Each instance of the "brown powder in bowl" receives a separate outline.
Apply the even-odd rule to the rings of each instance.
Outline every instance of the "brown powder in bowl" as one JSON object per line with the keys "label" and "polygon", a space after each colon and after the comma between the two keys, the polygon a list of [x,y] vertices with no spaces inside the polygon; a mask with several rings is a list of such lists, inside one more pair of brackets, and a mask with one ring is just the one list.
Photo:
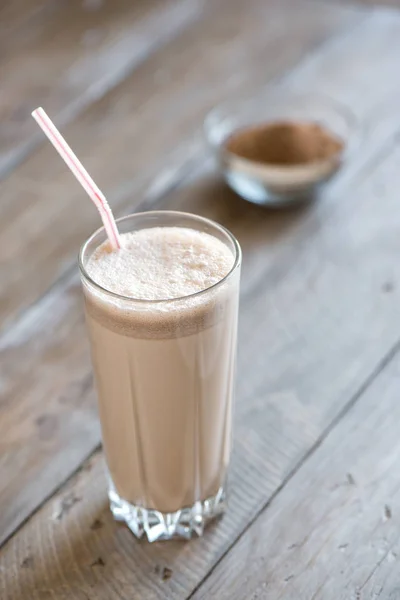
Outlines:
{"label": "brown powder in bowl", "polygon": [[225,141],[225,150],[250,161],[279,166],[294,166],[321,161],[332,158],[343,150],[344,144],[337,136],[317,123],[279,121],[246,127],[235,132]]}

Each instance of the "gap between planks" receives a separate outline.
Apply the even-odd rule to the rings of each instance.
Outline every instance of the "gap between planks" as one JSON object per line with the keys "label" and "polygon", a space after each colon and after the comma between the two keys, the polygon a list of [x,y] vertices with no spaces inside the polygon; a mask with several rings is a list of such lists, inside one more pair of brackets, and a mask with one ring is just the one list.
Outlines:
{"label": "gap between planks", "polygon": [[[92,3],[83,1],[69,6],[59,1],[47,2],[36,11],[14,24],[11,41],[16,47],[7,48],[8,31],[1,41],[4,46],[4,56],[0,65],[3,70],[3,85],[4,139],[0,156],[0,179],[4,179],[46,141],[31,121],[30,112],[39,104],[44,104],[59,126],[64,127],[118,86],[147,60],[181,32],[202,16],[203,0],[168,0],[163,3],[156,0],[151,0],[145,9],[139,9],[122,1],[116,3],[116,11],[109,3],[99,2]],[[31,69],[41,63],[52,75],[50,80],[44,79],[42,74],[38,82],[32,80],[31,72],[27,73],[23,83],[13,74],[21,72],[26,68],[25,54],[36,61]],[[87,33],[100,35],[100,39],[86,47],[78,36],[77,23],[82,29],[82,37]],[[66,45],[66,38],[72,51],[63,53],[57,46],[61,42]],[[125,19],[119,19],[118,11],[123,12],[125,7],[128,14]],[[15,42],[20,39],[24,46],[24,55],[20,57],[21,45]],[[107,29],[107,22],[112,20],[111,31]],[[81,44],[80,55],[73,52]],[[44,32],[38,25],[42,19]],[[61,62],[57,70],[56,60]]]}
{"label": "gap between planks", "polygon": [[[57,178],[48,185],[52,190],[54,185],[58,195],[60,216],[58,220],[54,219],[34,235],[31,241],[29,235],[26,242],[20,249],[13,253],[9,265],[10,273],[19,273],[18,281],[14,281],[13,276],[8,276],[6,283],[6,291],[0,297],[0,318],[3,322],[3,331],[9,329],[23,317],[24,312],[34,305],[54,284],[54,278],[58,280],[69,277],[73,269],[70,245],[77,249],[77,245],[96,224],[96,219],[91,208],[85,204],[82,208],[81,193],[79,195],[79,203],[74,201],[76,187],[67,172],[64,182],[65,169],[62,169],[62,178]],[[200,160],[204,160],[205,152],[204,144],[188,142],[187,131],[181,131],[184,141],[171,139],[169,143],[177,145],[181,148],[177,156],[173,158],[173,164],[165,164],[164,158],[164,169],[159,170],[156,159],[152,159],[155,164],[143,181],[139,180],[129,185],[124,184],[124,193],[122,197],[111,202],[116,216],[125,213],[129,202],[129,210],[132,211],[131,197],[144,194],[144,199],[139,204],[142,209],[152,208],[166,193],[175,188]],[[63,203],[68,203],[70,211],[79,209],[81,213],[80,222],[94,223],[85,227],[79,226],[79,236],[71,233],[65,223],[67,216],[63,208]],[[305,40],[306,52],[304,62],[307,62],[307,57],[319,52],[338,32],[338,27],[332,26],[332,31],[327,30],[329,38],[321,43],[317,34],[314,39]],[[337,26],[343,22],[343,31],[340,35],[347,35],[352,29],[361,25],[367,15],[357,13],[357,23],[354,13],[345,11],[342,19],[337,19]],[[39,281],[25,289],[23,282],[28,278],[28,272],[25,276],[27,261],[26,257],[34,255],[33,251],[37,254],[40,249],[41,263],[35,264],[30,259],[29,264],[30,271],[38,269],[42,272]],[[4,242],[4,246],[12,246],[12,240],[17,234],[17,229],[26,228],[26,220],[19,216],[13,216],[2,215],[8,222],[14,233],[9,232],[10,239]],[[17,170],[18,181],[13,181],[10,191],[6,187],[3,191],[5,200],[10,194],[15,196],[15,189],[21,188],[21,181],[27,180],[28,189],[32,188],[29,181],[33,175],[28,173],[27,177],[25,168]],[[54,210],[54,197],[44,203],[38,199],[36,203],[38,208],[30,215],[30,222],[37,220],[37,212],[51,215]],[[277,75],[273,67],[269,67],[271,83],[276,83],[283,78]],[[106,174],[108,169],[101,162],[99,157],[99,164],[96,168],[89,165],[89,171],[97,172],[103,170]],[[42,240],[47,235],[50,256],[44,255]],[[51,232],[59,226],[67,231],[63,236],[56,236]],[[201,116],[194,107],[194,120],[193,127],[198,127]],[[294,60],[290,50],[288,56],[281,68],[286,68]],[[52,158],[58,163],[59,159],[54,157],[51,148],[46,154],[46,158],[52,152]],[[18,205],[18,198],[12,198],[12,206]],[[85,122],[79,124],[80,135]],[[296,38],[296,26],[291,35]],[[300,32],[300,37],[309,34]],[[109,189],[110,182],[103,186]],[[232,50],[238,51],[233,43]],[[58,194],[60,188],[66,191]],[[131,85],[126,92],[131,93]],[[7,255],[7,247],[2,251]],[[244,79],[243,86],[248,83]],[[56,261],[62,268],[56,266]],[[47,195],[44,191],[42,198]],[[53,242],[52,237],[58,238]],[[303,6],[310,6],[309,2]],[[185,95],[185,88],[181,91]],[[111,185],[116,185],[112,180]],[[218,90],[218,96],[222,91]],[[324,15],[322,10],[321,19]],[[100,114],[97,118],[102,119]],[[327,14],[326,19],[331,15]],[[145,135],[145,131],[140,132]],[[126,114],[123,119],[127,118]]]}
{"label": "gap between planks", "polygon": [[226,557],[238,543],[254,525],[266,511],[272,502],[279,501],[279,496],[284,489],[290,483],[293,478],[315,454],[323,443],[340,424],[340,423],[375,382],[382,372],[398,357],[400,349],[400,336],[398,340],[383,358],[362,384],[350,400],[322,433],[315,443],[288,474],[282,483],[254,516],[248,524],[221,556],[213,566],[201,582],[195,587],[186,600],[190,600],[197,597],[200,599],[201,589],[207,581],[220,566]]}
{"label": "gap between planks", "polygon": [[[361,196],[362,197],[369,194],[369,200],[366,206],[364,206],[364,210],[360,212],[361,211],[357,210],[363,207],[363,203],[360,205],[353,207],[353,213],[355,208],[356,216],[357,217],[362,214],[366,220],[367,225],[370,221],[372,215],[373,217],[376,204],[375,199],[372,193],[372,198],[371,195],[372,191],[371,189],[372,183],[369,183],[368,190],[362,189],[358,190]],[[30,521],[26,526],[23,531],[19,530],[19,536],[17,536],[19,540],[23,540],[25,536],[25,531],[31,531],[32,527],[40,529],[43,527],[47,528],[51,527],[46,524],[46,519],[48,518],[49,508],[51,513],[52,508],[50,508],[56,504],[55,500],[52,500],[43,510],[44,514],[41,518],[42,522],[38,521],[38,516]],[[214,539],[211,531],[208,538],[198,543],[196,541],[190,548],[190,552],[193,547],[193,552],[196,552],[196,547],[198,553],[202,554],[204,550],[204,552],[208,552],[211,556],[209,560],[217,553],[215,549],[211,551],[209,547],[210,544],[216,543],[215,537],[216,535],[214,530]],[[234,517],[235,511],[235,507],[231,507],[231,511],[226,516],[219,529],[218,528],[219,535],[223,535],[219,539],[219,544],[222,552],[224,549],[224,533],[226,537],[227,530],[229,533],[229,524],[233,525],[232,524],[232,520]],[[152,549],[148,550],[142,545],[137,545],[139,546],[131,545],[128,556],[124,559],[121,560],[124,565],[124,561],[128,558],[132,559],[132,552],[138,553],[138,557],[144,553],[147,554],[147,564],[153,555],[152,553]],[[338,206],[339,214],[339,223],[352,223],[354,228],[354,215],[350,212],[345,210],[344,208],[348,203],[347,204],[347,200],[349,200],[349,192],[348,197],[343,199],[344,201],[344,207],[342,205],[342,210],[340,211]],[[332,230],[330,235],[334,235],[335,239],[338,231],[337,223],[333,220],[334,221],[329,222],[325,220],[324,233],[323,239],[324,239],[326,243],[329,236],[327,236],[328,230]],[[171,549],[171,555],[175,554],[175,558],[178,566],[181,562],[180,553],[176,554],[176,546],[171,545],[173,546],[169,546],[169,549]],[[83,488],[86,494],[90,493],[89,492],[92,488],[91,475],[84,473],[84,475],[87,475],[87,483],[86,488],[87,489]],[[390,199],[387,201],[391,203],[386,206],[385,210],[388,215],[391,214],[391,206],[392,208],[394,194],[391,194]],[[328,381],[332,378],[324,376],[323,381],[319,381],[319,385],[320,391],[323,389],[322,385],[326,385],[327,381]],[[334,398],[326,397],[326,404],[325,409],[328,411],[331,403]],[[251,322],[248,321],[249,312],[249,308],[251,308],[253,312],[254,307],[247,307],[246,314],[246,321],[248,326],[251,327]],[[378,166],[378,173],[374,173],[375,180],[378,180],[379,173],[382,169],[382,164]],[[397,156],[390,161],[392,169],[396,164],[396,159],[399,157]],[[276,336],[277,332],[273,333],[271,329],[270,333],[271,335],[271,344]],[[175,584],[175,593],[177,594],[179,589],[181,589],[179,586],[179,581]],[[308,369],[307,375],[310,385],[311,377],[312,373]],[[11,539],[10,541],[11,545],[14,541],[18,545],[18,540],[14,536],[14,539]],[[323,359],[329,361],[329,356],[326,352]],[[384,172],[381,176],[385,175],[385,180],[392,181],[387,177],[387,173]],[[318,365],[316,365],[316,372],[312,379],[314,379],[318,373]],[[94,487],[97,495],[98,491],[97,481]],[[84,521],[82,524],[78,517],[79,525],[80,526],[86,525]],[[22,552],[24,547],[24,543],[21,543],[20,550]],[[115,531],[115,535],[119,535],[118,530],[113,529],[110,531]],[[315,314],[314,308],[312,306],[308,308]],[[358,385],[354,392],[354,395],[360,389]],[[288,375],[289,374],[285,373],[285,380],[288,381]],[[92,498],[94,504],[97,504],[97,499]],[[163,584],[165,588],[168,592],[172,590],[166,588],[166,583]],[[181,598],[183,595],[175,596],[165,596],[168,597],[177,597]],[[387,335],[384,335],[385,341],[389,341]],[[264,455],[260,457],[264,460],[266,457],[265,450]],[[289,285],[291,288],[293,283],[293,277]],[[353,297],[353,305],[355,301],[356,303],[357,297]],[[144,567],[143,563],[140,567],[138,562],[138,568],[140,569]],[[348,391],[351,392],[351,386],[347,386]],[[262,413],[258,413],[258,419],[259,421]],[[257,392],[255,396],[260,396],[261,392]],[[225,537],[225,543],[228,538],[230,544],[230,538]],[[314,247],[316,240],[309,240],[313,242]],[[297,451],[296,456],[298,457],[301,455]],[[271,362],[271,368],[273,371],[273,362]],[[104,485],[103,479],[101,479],[101,485]],[[357,288],[357,284],[353,284],[353,287]],[[392,254],[390,254],[390,259],[392,262]],[[366,381],[363,377],[361,383]],[[336,390],[335,394],[338,394],[340,391]],[[316,440],[318,440],[319,435],[316,435]],[[271,473],[272,480],[274,480],[273,474]],[[273,493],[274,490],[270,489],[270,493]],[[385,312],[385,318],[389,315]],[[194,557],[192,555],[191,560],[194,561]],[[362,315],[361,323],[363,320],[364,316]],[[326,421],[329,423],[328,415]],[[398,339],[398,331],[397,333],[396,339]],[[342,360],[346,361],[346,356]],[[369,376],[366,371],[365,376]],[[251,518],[251,513],[249,513],[249,518]],[[61,532],[59,532],[58,536],[61,536]],[[275,373],[274,377],[277,377],[277,374]],[[353,394],[350,394],[350,397],[353,397]],[[233,532],[231,530],[230,534],[231,536]],[[64,544],[67,542],[64,538]],[[385,267],[384,261],[382,266]],[[298,359],[302,358],[298,355]],[[75,493],[79,494],[79,490]],[[259,511],[255,510],[255,514]],[[205,544],[204,545],[199,546],[199,544]],[[146,572],[144,572],[144,576],[146,576]],[[368,361],[371,363],[372,368],[372,361]],[[243,412],[242,415],[238,415],[243,417]],[[186,548],[189,553],[188,547]],[[322,384],[324,380],[325,384]],[[237,441],[241,441],[238,438]],[[193,563],[189,563],[189,566]],[[295,462],[295,457],[293,457]],[[393,186],[390,187],[393,189]],[[393,328],[393,325],[390,326]],[[238,483],[238,480],[235,482]],[[382,206],[384,207],[384,203]],[[266,493],[263,495],[267,495]],[[121,594],[123,593],[121,590]],[[261,427],[262,429],[262,422]],[[317,246],[318,249],[318,243]],[[360,267],[360,265],[357,266]],[[248,408],[251,409],[251,407]],[[244,473],[241,474],[244,475]],[[68,527],[68,525],[65,526]],[[353,223],[352,221],[353,218]],[[340,226],[339,229],[340,231]],[[365,268],[365,263],[364,266]],[[347,302],[346,305],[347,307]],[[395,314],[397,313],[392,313]],[[382,347],[383,349],[383,344]],[[254,346],[253,349],[254,351]],[[243,435],[243,430],[242,433]],[[281,442],[282,444],[282,439]],[[237,510],[237,505],[236,508]],[[125,596],[120,596],[123,597]]]}

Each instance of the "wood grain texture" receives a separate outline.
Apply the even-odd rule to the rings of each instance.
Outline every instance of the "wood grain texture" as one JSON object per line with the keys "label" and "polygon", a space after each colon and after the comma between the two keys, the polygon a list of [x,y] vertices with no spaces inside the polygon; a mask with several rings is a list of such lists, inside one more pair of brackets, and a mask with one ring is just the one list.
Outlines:
{"label": "wood grain texture", "polygon": [[[205,151],[203,137],[199,131],[204,114],[216,102],[229,96],[230,90],[259,85],[282,73],[308,51],[339,30],[361,20],[363,13],[349,9],[338,10],[330,6],[318,6],[285,0],[252,0],[245,4],[237,0],[220,0],[207,4],[200,20],[152,56],[122,84],[83,114],[71,125],[63,129],[67,139],[106,193],[117,215],[130,212],[142,201],[149,203],[180,179],[183,171]],[[0,267],[3,284],[0,291],[0,323],[7,327],[26,307],[35,302],[61,276],[65,275],[75,262],[77,250],[82,242],[99,224],[97,213],[51,146],[47,142],[3,182],[0,209]],[[71,219],[72,214],[79,214],[79,219]]]}
{"label": "wood grain texture", "polygon": [[[0,492],[1,504],[8,508],[0,515],[1,539],[5,539],[33,509],[72,473],[99,442],[99,428],[95,415],[95,407],[81,305],[80,292],[76,271],[52,288],[51,292],[24,314],[17,324],[4,333],[0,340],[2,397],[0,427],[1,461]],[[314,41],[310,29],[305,36],[303,25],[299,31],[299,39],[307,40],[305,47]],[[60,231],[79,229],[81,224],[75,220],[62,226]],[[256,264],[258,274],[263,273],[264,265],[260,260],[262,253],[261,247]],[[48,254],[45,244],[52,244],[49,230],[42,246]],[[97,219],[93,209],[87,202],[89,218]],[[318,20],[317,39],[321,36],[321,20]],[[79,209],[80,217],[85,214],[83,205]],[[316,20],[310,20],[309,25],[317,26]],[[53,209],[53,218],[58,218],[58,212]],[[217,30],[223,24],[216,21]],[[37,448],[35,453],[30,452],[32,447]],[[280,47],[277,39],[275,51]],[[251,276],[256,277],[256,271],[252,271]],[[175,199],[168,204],[174,206]]]}
{"label": "wood grain texture", "polygon": [[[151,206],[162,200],[163,207],[192,210],[220,220],[237,235],[245,251],[240,338],[238,397],[231,505],[227,516],[202,539],[188,544],[152,545],[137,544],[129,532],[112,521],[107,508],[101,454],[97,454],[8,541],[0,555],[0,597],[9,600],[35,599],[186,598],[197,589],[197,597],[213,597],[209,590],[219,590],[223,558],[241,535],[247,544],[229,568],[235,571],[253,542],[246,537],[257,528],[250,525],[261,513],[261,524],[269,511],[264,508],[282,484],[285,495],[294,472],[382,366],[397,349],[400,336],[397,259],[399,250],[396,188],[398,184],[398,121],[390,118],[390,132],[361,154],[317,205],[287,213],[268,213],[239,201],[220,184],[208,164],[202,164],[204,146],[192,136],[209,102],[230,90],[260,84],[263,51],[280,54],[268,72],[270,77],[294,60],[295,50],[310,48],[334,30],[351,25],[358,13],[300,5],[301,23],[292,22],[294,38],[283,48],[280,33],[287,28],[287,10],[291,3],[273,4],[276,21],[266,43],[261,23],[267,9],[256,0],[241,13],[239,2],[230,21],[223,20],[223,0],[133,74],[144,85],[136,99],[141,117],[129,132],[136,132],[143,144],[138,162],[144,170],[140,182],[132,182],[129,159],[114,170],[105,159],[106,137],[116,146],[130,140],[122,127],[114,131],[115,116],[106,118],[122,90],[120,115],[129,114],[132,78],[82,116],[73,127],[78,140],[94,135],[101,156],[94,164],[103,170],[116,190],[117,210],[127,211],[129,193],[145,189],[153,173],[161,173],[144,199]],[[44,261],[51,268],[31,296],[29,287],[16,293],[17,307],[0,339],[2,354],[0,424],[0,526],[7,536],[71,474],[98,443],[99,434],[76,275],[70,269],[71,248],[75,242],[66,223],[67,208],[60,216],[50,202],[55,198],[43,188],[55,233],[66,230],[66,238],[50,247],[63,263],[60,271],[50,271],[57,264],[53,256],[32,257],[36,275]],[[307,86],[351,103],[360,116],[366,115],[377,101],[397,88],[399,20],[393,12],[377,12],[350,33],[343,33],[309,58],[283,82],[290,88]],[[298,499],[300,526],[313,532],[300,549],[301,572],[276,585],[282,597],[290,593],[302,599],[326,597],[332,587],[340,599],[340,577],[335,588],[325,576],[337,528],[333,521],[342,504],[335,498],[316,512],[317,522],[307,521],[308,501]],[[389,596],[396,592],[396,577],[387,585],[385,560],[374,561],[373,551],[363,553],[360,579],[346,563],[347,591],[355,590],[354,599],[371,600],[384,582]],[[154,68],[167,56],[176,68],[168,84],[171,100],[147,92],[154,89]],[[223,48],[194,73],[190,67],[196,54],[177,52],[189,46],[198,52],[208,34]],[[362,541],[375,532],[372,514],[382,500],[382,490],[394,491],[394,478],[382,479],[365,530],[354,528],[353,513],[346,513],[357,538]],[[156,142],[145,137],[157,108],[170,110],[168,126],[183,123],[178,131],[163,130]],[[8,195],[5,205],[18,234],[23,224],[36,223],[36,201],[32,204],[31,221],[24,221],[23,209],[13,206]],[[243,578],[231,590],[248,591],[250,598],[265,597],[264,580],[257,578],[255,587]],[[372,422],[365,418],[365,427],[347,448],[359,454],[371,436]],[[382,471],[394,435],[392,427],[387,444],[379,443],[373,474]],[[305,474],[300,490],[320,492],[321,480]],[[191,172],[179,192],[164,199],[163,193],[178,182],[182,172]],[[34,255],[35,246],[46,231],[39,225],[24,252]],[[198,99],[193,93],[202,81],[216,84]],[[383,504],[383,518],[391,522],[397,507]],[[396,550],[385,546],[383,553],[390,564],[396,561]],[[239,52],[244,33],[251,42],[245,57]],[[326,514],[333,515],[327,533],[319,524]],[[341,453],[332,467],[334,481],[345,454]],[[352,471],[345,481],[352,486],[360,483]],[[98,135],[99,114],[107,121],[106,128]],[[94,215],[77,225],[84,234]],[[215,572],[202,588],[197,587],[214,566]],[[261,566],[265,544],[263,539],[257,547]],[[392,383],[382,387],[389,390],[388,409],[393,401]],[[178,145],[172,156],[164,156],[175,139]],[[32,177],[46,154],[37,163],[29,161]],[[377,409],[374,420],[379,430],[382,416]],[[242,59],[243,65],[237,80],[233,72]],[[304,6],[314,7],[306,21]],[[330,466],[329,450],[321,464]],[[17,320],[17,312],[34,302]],[[76,196],[73,205],[76,215],[80,207]],[[290,588],[290,581],[298,577],[297,587]],[[356,545],[352,563],[359,560]],[[327,24],[327,14],[338,15]],[[368,472],[364,461],[358,472]],[[21,267],[22,253],[14,264]],[[344,420],[344,432],[352,431]],[[117,175],[123,173],[121,189]],[[341,569],[340,557],[333,565]],[[52,288],[38,301],[50,284]]]}
{"label": "wood grain texture", "polygon": [[[204,174],[167,205],[175,208],[188,199],[205,214],[218,218],[238,236],[246,256],[239,342],[239,370],[235,447],[232,469],[232,494],[228,514],[204,538],[188,544],[178,543],[151,545],[136,542],[127,529],[114,523],[108,513],[101,455],[97,455],[6,544],[0,556],[0,562],[5,565],[2,586],[10,600],[21,600],[29,589],[32,600],[45,598],[80,599],[185,598],[191,593],[291,474],[346,406],[352,402],[390,348],[397,345],[400,335],[397,258],[399,252],[397,196],[399,150],[391,143],[380,156],[375,156],[348,188],[338,185],[319,205],[298,211],[272,214],[244,204]],[[172,571],[171,578],[163,578],[164,566]]]}
{"label": "wood grain texture", "polygon": [[398,432],[400,409],[398,394],[400,378],[400,359],[398,351],[396,356],[289,482],[276,496],[193,596],[193,600],[212,598],[223,600],[296,598],[302,600],[398,600],[400,587],[400,575],[398,567],[400,552],[398,537],[400,522],[400,473],[398,466],[400,443]]}
{"label": "wood grain texture", "polygon": [[92,103],[102,97],[125,78],[131,71],[154,51],[197,17],[203,8],[199,0],[150,0],[144,3],[137,0],[115,0],[111,3],[100,0],[75,0],[69,1],[40,2],[35,10],[25,7],[18,12],[19,21],[15,24],[15,12],[10,9],[2,21],[3,32],[0,38],[0,66],[2,87],[0,101],[0,177],[4,175],[27,155],[38,144],[43,143],[43,138],[29,114],[36,106],[44,105],[47,111],[62,124],[68,123]]}
{"label": "wood grain texture", "polygon": [[61,0],[15,0],[11,1],[5,0],[0,7],[0,24],[1,40],[4,40],[6,36],[10,36],[22,25],[28,22],[32,22],[36,18],[40,18],[43,13],[51,9],[59,4]]}
{"label": "wood grain texture", "polygon": [[[400,0],[355,0],[355,4],[371,7],[377,6],[380,8],[389,7],[393,7],[399,10],[400,6]],[[325,0],[329,2],[334,2],[340,5],[347,2],[347,0]]]}

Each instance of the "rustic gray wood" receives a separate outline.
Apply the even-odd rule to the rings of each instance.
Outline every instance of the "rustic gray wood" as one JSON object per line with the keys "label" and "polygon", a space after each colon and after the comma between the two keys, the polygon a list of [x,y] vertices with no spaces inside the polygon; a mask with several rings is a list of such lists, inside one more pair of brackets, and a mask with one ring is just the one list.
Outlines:
{"label": "rustic gray wood", "polygon": [[[1,466],[0,489],[1,504],[7,507],[0,517],[1,539],[5,539],[38,504],[72,473],[99,442],[99,429],[95,413],[95,406],[81,304],[78,276],[74,273],[60,284],[56,284],[50,293],[23,315],[21,319],[0,338],[0,349],[2,353],[2,398],[0,428],[0,437],[4,459]],[[97,216],[88,202],[79,196],[79,216],[87,214],[97,221]],[[51,237],[60,242],[55,230],[43,232],[42,244],[47,256],[51,256],[45,246],[45,239],[51,247]],[[64,233],[82,227],[76,219],[68,224],[64,222],[60,230]],[[315,40],[307,27],[306,46]],[[32,445],[39,450],[33,458],[30,449]],[[301,26],[298,39],[304,39],[305,32]],[[214,21],[214,26],[219,30],[223,22]],[[53,207],[52,218],[58,218],[58,212]],[[315,34],[320,37],[320,20]],[[262,265],[258,263],[257,272],[261,275]],[[310,19],[308,26],[315,25],[317,21]],[[40,254],[37,248],[34,257],[37,261]],[[283,43],[280,37],[275,44]],[[253,9],[258,14],[256,2]],[[206,20],[201,27],[208,26]],[[18,468],[15,476],[15,464]]]}
{"label": "rustic gray wood", "polygon": [[399,352],[373,382],[312,455],[306,461],[285,487],[275,495],[270,505],[264,510],[193,596],[193,600],[216,598],[220,600],[237,599],[281,599],[296,598],[300,600],[398,600],[400,590],[399,553],[400,503],[399,436],[400,406],[398,395],[400,376],[400,357]]}
{"label": "rustic gray wood", "polygon": [[[376,187],[386,182],[389,191],[378,200],[382,214],[395,214],[398,150],[393,156],[387,148],[387,157],[375,167],[368,165],[373,176],[334,199],[321,222],[318,212],[304,219],[307,225],[302,235],[289,235],[296,226],[296,215],[276,215],[273,228],[279,248],[277,255],[268,257],[270,238],[264,221],[264,242],[261,241],[261,211],[254,208],[242,226],[243,214],[231,195],[224,196],[231,209],[224,221],[236,230],[247,254],[252,244],[263,244],[266,258],[261,290],[243,301],[240,337],[238,400],[230,509],[223,520],[202,539],[186,544],[178,543],[151,545],[138,543],[126,528],[115,524],[108,512],[101,455],[97,455],[8,542],[0,554],[0,562],[5,565],[4,588],[10,600],[20,600],[28,590],[33,600],[46,597],[46,593],[63,598],[184,598],[199,584],[215,563],[229,551],[240,534],[260,512],[279,487],[289,480],[311,449],[316,447],[335,419],[356,400],[360,392],[380,368],[393,347],[397,348],[400,335],[398,284],[396,277],[399,221],[371,226],[377,216]],[[164,581],[162,576],[164,567],[172,570],[172,577]],[[273,268],[277,262],[283,266],[280,272]],[[351,205],[356,189],[358,201]],[[298,213],[299,229],[304,225]],[[296,488],[301,499],[303,488]]]}
{"label": "rustic gray wood", "polygon": [[[398,263],[400,246],[398,207],[399,120],[395,110],[386,110],[364,141],[361,151],[317,205],[281,213],[264,211],[239,200],[220,183],[198,133],[204,111],[234,90],[256,87],[273,77],[289,90],[299,88],[320,91],[351,104],[361,119],[373,113],[375,105],[399,90],[400,14],[390,9],[372,11],[325,3],[270,0],[198,2],[172,2],[130,3],[120,0],[97,10],[101,23],[110,25],[110,44],[106,39],[100,73],[115,54],[112,39],[135,44],[126,33],[144,26],[145,33],[130,64],[112,61],[109,84],[100,100],[77,87],[77,114],[61,102],[57,109],[72,121],[66,135],[94,173],[100,172],[117,215],[141,206],[188,209],[218,219],[238,236],[244,251],[236,433],[230,509],[224,519],[191,544],[146,545],[136,542],[126,528],[113,523],[107,507],[102,452],[92,453],[100,442],[77,275],[72,265],[79,241],[99,222],[94,211],[48,145],[26,147],[32,156],[6,179],[0,204],[0,243],[1,269],[0,316],[4,326],[0,335],[0,528],[4,545],[0,553],[0,599],[76,599],[225,597],[240,598],[327,598],[361,600],[396,597],[397,579],[388,569],[396,560],[396,501],[382,503],[387,547],[377,549],[361,543],[376,534],[375,509],[397,484],[390,449],[396,447],[393,384],[398,367],[392,365],[373,381],[398,350],[400,337]],[[45,21],[53,32],[61,31],[67,5],[60,0],[21,0],[0,12],[17,34],[10,46],[18,57],[18,35],[32,30],[31,51],[36,58],[52,47],[51,32],[41,37]],[[348,452],[356,468],[345,472],[345,485],[362,489],[370,470],[377,490],[366,510],[366,523],[354,522],[354,510],[335,489],[326,491],[323,478],[336,484]],[[298,528],[284,529],[283,539],[304,531],[299,554],[289,556],[298,571],[277,577],[286,570],[286,554],[259,537],[259,531],[279,536],[285,522],[298,510]],[[72,40],[81,27],[82,3],[72,2],[72,26],[65,17],[64,40]],[[340,556],[331,557],[337,533],[351,531],[359,544],[348,550],[347,542],[340,543]],[[177,10],[182,21],[171,24],[159,47],[151,35]],[[255,536],[257,559],[250,582],[243,570]],[[81,53],[68,47],[69,57],[55,57],[48,75],[76,56],[81,69]],[[271,587],[262,574],[273,564]],[[9,142],[21,158],[18,135]],[[36,180],[44,170],[51,171],[52,179]],[[225,569],[234,574],[230,585],[225,579]],[[139,151],[127,153],[133,138]],[[88,73],[93,74],[93,61],[89,52]],[[71,210],[82,219],[67,220]],[[312,504],[311,491],[321,501]],[[371,440],[378,451],[372,457]],[[342,553],[347,557],[342,574]],[[337,513],[344,507],[345,521]]]}
{"label": "rustic gray wood", "polygon": [[67,2],[56,0],[35,3],[23,0],[18,8],[13,3],[3,8],[0,14],[0,62],[1,84],[0,119],[0,178],[4,176],[43,140],[30,115],[32,110],[43,103],[51,115],[64,125],[78,116],[81,112],[116,86],[150,55],[183,28],[199,17],[201,6],[197,0],[148,0],[144,2],[125,0],[74,0]]}
{"label": "rustic gray wood", "polygon": [[[91,470],[82,472],[53,499],[5,546],[1,560],[21,565],[32,547],[42,549],[34,567],[22,571],[17,583],[10,573],[6,590],[11,599],[23,597],[22,592],[28,588],[35,599],[47,589],[63,597],[109,598],[111,594],[122,598],[161,597],[180,598],[191,592],[263,507],[279,486],[287,480],[309,450],[362,387],[400,336],[399,311],[395,276],[399,246],[396,214],[397,196],[396,192],[398,152],[393,153],[393,139],[359,174],[350,187],[338,184],[319,206],[304,212],[269,215],[253,207],[246,207],[210,179],[193,182],[191,191],[183,191],[199,206],[201,197],[209,198],[206,213],[215,216],[237,233],[247,256],[244,275],[246,284],[241,323],[239,374],[239,401],[237,409],[237,440],[233,474],[233,492],[230,510],[222,522],[203,539],[192,543],[151,546],[136,543],[125,529],[114,524],[108,514],[100,458],[95,456]],[[164,582],[156,566],[172,568],[173,576]],[[105,523],[97,530],[96,518]],[[100,557],[107,565],[97,564]],[[179,197],[171,206],[179,205]]]}
{"label": "rustic gray wood", "polygon": [[[203,138],[199,130],[205,113],[215,103],[229,96],[230,90],[256,86],[280,75],[309,51],[339,29],[356,25],[365,16],[363,12],[326,6],[317,7],[312,3],[253,0],[245,4],[239,0],[220,0],[206,4],[201,18],[157,52],[119,86],[63,130],[67,139],[107,195],[117,216],[131,211],[146,197],[149,201],[177,183],[204,148]],[[6,327],[22,311],[41,297],[53,282],[75,265],[77,249],[90,232],[98,226],[98,214],[52,148],[47,142],[2,183],[2,199],[0,207],[0,259],[8,269],[2,269],[3,284],[0,290],[0,320]],[[215,48],[219,48],[218,61],[210,60]],[[79,219],[71,219],[71,214],[79,214]],[[37,278],[29,277],[34,270]],[[20,230],[26,233],[21,240]],[[286,18],[290,9],[291,19]]]}

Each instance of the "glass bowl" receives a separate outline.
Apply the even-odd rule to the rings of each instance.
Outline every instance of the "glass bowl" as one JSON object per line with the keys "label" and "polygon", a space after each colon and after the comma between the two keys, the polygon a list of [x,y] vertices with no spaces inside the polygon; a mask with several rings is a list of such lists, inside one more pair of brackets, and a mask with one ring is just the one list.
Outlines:
{"label": "glass bowl", "polygon": [[[205,119],[204,128],[208,142],[216,156],[221,170],[228,185],[243,198],[254,203],[269,206],[282,206],[299,202],[313,200],[321,189],[344,165],[359,143],[359,137],[357,119],[349,108],[321,94],[296,93],[282,90],[278,91],[269,89],[224,103],[212,110]],[[227,150],[225,146],[227,140],[234,132],[245,128],[276,122],[316,123],[340,140],[343,144],[343,149],[332,156],[301,164],[270,164],[258,162],[244,158]]]}

